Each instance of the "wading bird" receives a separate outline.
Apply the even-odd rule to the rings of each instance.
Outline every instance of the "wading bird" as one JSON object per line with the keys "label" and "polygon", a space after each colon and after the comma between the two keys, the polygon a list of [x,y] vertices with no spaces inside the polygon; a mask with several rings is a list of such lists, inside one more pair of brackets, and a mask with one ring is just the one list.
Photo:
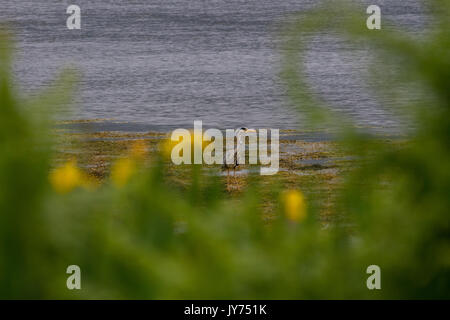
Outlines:
{"label": "wading bird", "polygon": [[[233,171],[234,178],[236,174],[236,168],[240,165],[239,160],[240,156],[240,152],[244,152],[244,156],[245,158],[245,138],[246,134],[251,133],[256,133],[256,130],[247,128],[243,127],[236,130],[235,133],[236,142],[232,150],[227,150],[224,154],[222,170],[227,170],[227,186],[229,181],[229,171],[232,167]],[[243,147],[237,147],[243,144]]]}

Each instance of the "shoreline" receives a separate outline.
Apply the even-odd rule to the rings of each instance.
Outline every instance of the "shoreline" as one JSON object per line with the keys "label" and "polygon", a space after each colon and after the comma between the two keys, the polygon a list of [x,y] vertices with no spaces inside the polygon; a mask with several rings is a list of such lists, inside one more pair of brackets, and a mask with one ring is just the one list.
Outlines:
{"label": "shoreline", "polygon": [[[104,132],[115,132],[125,134],[141,134],[145,133],[153,136],[169,134],[172,131],[179,128],[184,128],[189,129],[194,127],[192,123],[184,126],[176,125],[158,125],[141,122],[136,122],[120,121],[113,119],[86,119],[84,120],[71,120],[57,121],[54,126],[55,129],[74,134],[81,133],[89,133],[94,134]],[[294,128],[284,128],[280,129],[280,140],[296,141],[299,140],[310,142],[337,141],[336,133],[325,129],[309,130]],[[392,133],[383,130],[383,128],[373,127],[359,127],[356,129],[366,132],[372,133],[376,136],[385,139],[393,139],[404,138],[404,135]],[[213,127],[204,125],[205,130]],[[217,128],[224,131],[228,128]]]}

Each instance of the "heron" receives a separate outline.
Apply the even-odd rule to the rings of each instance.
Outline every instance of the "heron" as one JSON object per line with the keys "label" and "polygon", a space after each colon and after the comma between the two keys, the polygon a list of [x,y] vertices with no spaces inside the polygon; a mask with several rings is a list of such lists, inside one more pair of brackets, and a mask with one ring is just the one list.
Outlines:
{"label": "heron", "polygon": [[236,168],[240,165],[239,161],[240,155],[238,152],[245,152],[245,148],[239,148],[238,146],[245,143],[245,135],[252,132],[256,133],[256,130],[252,129],[248,129],[247,127],[242,127],[235,130],[236,143],[232,150],[226,150],[223,157],[223,164],[222,169],[227,171],[227,185],[228,183],[229,175],[229,171],[232,167],[233,171],[233,176],[235,177]]}

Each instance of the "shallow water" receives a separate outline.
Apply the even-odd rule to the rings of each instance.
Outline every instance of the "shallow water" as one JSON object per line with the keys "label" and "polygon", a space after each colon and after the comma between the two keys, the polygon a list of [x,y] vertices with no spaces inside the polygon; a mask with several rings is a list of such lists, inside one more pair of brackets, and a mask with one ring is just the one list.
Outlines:
{"label": "shallow water", "polygon": [[[194,119],[202,119],[205,125],[219,128],[252,127],[293,128],[302,126],[302,120],[287,105],[278,74],[280,63],[276,30],[287,14],[309,9],[319,1],[309,0],[185,0],[75,1],[82,9],[82,30],[66,30],[66,12],[69,2],[41,0],[3,0],[0,9],[0,21],[10,21],[17,37],[19,54],[15,62],[15,75],[22,88],[30,94],[48,85],[61,68],[67,65],[75,65],[82,73],[82,82],[78,91],[76,107],[71,113],[61,110],[59,119],[78,119],[109,118],[149,125],[162,130],[174,127],[192,127]],[[308,52],[306,70],[313,88],[336,108],[345,112],[360,125],[395,129],[397,122],[378,103],[361,80],[368,57],[366,50],[326,35],[312,42]],[[412,32],[420,32],[427,21],[419,0],[374,0],[369,3],[381,5],[383,15]]]}

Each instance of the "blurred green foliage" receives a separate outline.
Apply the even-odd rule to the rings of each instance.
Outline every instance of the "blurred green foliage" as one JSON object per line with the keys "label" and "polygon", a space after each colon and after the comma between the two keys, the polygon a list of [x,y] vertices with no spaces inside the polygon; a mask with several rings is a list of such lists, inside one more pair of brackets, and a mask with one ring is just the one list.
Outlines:
{"label": "blurred green foliage", "polygon": [[[295,105],[308,111],[319,124],[332,118],[342,130],[342,143],[360,155],[360,166],[347,177],[336,209],[351,218],[352,229],[337,224],[325,229],[318,223],[316,208],[309,206],[305,219],[291,220],[287,218],[300,215],[285,214],[286,208],[303,208],[303,204],[287,205],[280,200],[277,219],[267,223],[261,219],[260,177],[252,176],[248,188],[240,201],[227,198],[218,178],[203,176],[196,166],[192,166],[192,181],[188,192],[175,191],[165,180],[163,159],[153,159],[153,167],[139,170],[123,188],[109,183],[96,189],[77,188],[71,192],[61,194],[54,191],[48,181],[52,151],[48,125],[49,106],[65,105],[74,82],[73,72],[66,72],[56,81],[55,88],[32,101],[24,99],[15,92],[11,80],[11,41],[3,34],[0,40],[0,298],[66,298],[209,299],[378,298],[450,298],[450,230],[449,226],[450,190],[450,54],[449,2],[433,0],[436,27],[425,39],[417,40],[392,31],[374,32],[365,29],[365,21],[344,6],[332,10],[322,9],[293,18],[284,35],[286,42],[283,76]],[[328,108],[312,98],[301,70],[302,33],[319,32],[328,27],[353,39],[367,39],[382,55],[400,64],[401,79],[418,81],[424,93],[407,106],[415,116],[414,130],[406,147],[397,148],[367,134],[360,134],[331,114]],[[66,267],[73,264],[81,266],[82,290],[66,289]],[[373,264],[381,266],[382,290],[368,290],[366,268]],[[272,196],[284,199],[281,188],[274,188]],[[29,108],[39,111],[40,117],[30,115]],[[390,89],[400,84],[393,82]]]}

